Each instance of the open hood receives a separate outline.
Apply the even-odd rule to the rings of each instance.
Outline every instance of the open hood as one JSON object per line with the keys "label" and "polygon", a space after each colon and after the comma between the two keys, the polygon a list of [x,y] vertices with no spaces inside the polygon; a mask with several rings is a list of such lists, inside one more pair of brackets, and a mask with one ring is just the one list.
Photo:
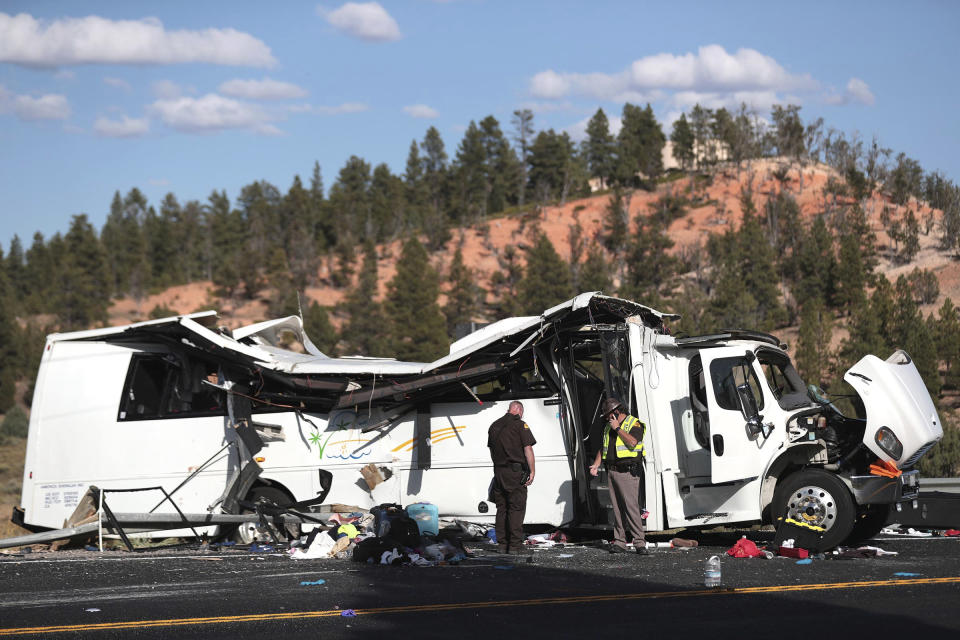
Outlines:
{"label": "open hood", "polygon": [[859,394],[865,406],[867,423],[863,439],[864,444],[882,460],[894,463],[900,468],[911,468],[943,435],[942,424],[931,398],[915,365],[906,352],[898,350],[885,361],[868,354],[845,373],[844,378]]}

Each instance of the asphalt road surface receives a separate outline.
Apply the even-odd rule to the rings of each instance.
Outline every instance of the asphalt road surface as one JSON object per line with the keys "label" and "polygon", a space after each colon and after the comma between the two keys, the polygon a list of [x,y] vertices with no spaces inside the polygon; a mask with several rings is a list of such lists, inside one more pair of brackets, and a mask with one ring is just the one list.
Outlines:
{"label": "asphalt road surface", "polygon": [[[736,534],[687,535],[700,538],[701,546],[692,550],[658,549],[649,557],[608,553],[602,546],[574,545],[533,551],[532,562],[496,555],[488,545],[466,543],[477,555],[456,565],[429,567],[392,567],[332,559],[294,561],[283,553],[255,553],[239,548],[199,554],[195,544],[145,551],[67,551],[0,556],[0,636],[47,638],[484,638],[624,638],[628,637],[687,638],[851,638],[864,637],[955,638],[960,625],[960,538],[878,538],[869,543],[898,555],[852,559],[825,559],[799,565],[795,559],[735,559],[723,556],[721,589],[704,589],[703,568],[707,557],[721,554],[736,541]],[[770,541],[756,531],[749,536],[761,545]]]}

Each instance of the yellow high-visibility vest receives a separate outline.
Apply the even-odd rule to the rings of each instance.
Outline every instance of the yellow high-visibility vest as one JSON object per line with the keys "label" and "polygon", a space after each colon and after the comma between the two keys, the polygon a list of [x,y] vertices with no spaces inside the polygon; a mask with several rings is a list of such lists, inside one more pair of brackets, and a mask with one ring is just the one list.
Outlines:
{"label": "yellow high-visibility vest", "polygon": [[[631,449],[623,442],[618,433],[616,444],[616,456],[618,459],[625,458],[645,457],[645,451],[641,436],[635,449]],[[628,433],[631,429],[639,424],[645,432],[645,425],[637,418],[631,415],[624,419],[620,429]],[[611,428],[608,422],[604,430],[602,449],[605,456],[608,449]]]}

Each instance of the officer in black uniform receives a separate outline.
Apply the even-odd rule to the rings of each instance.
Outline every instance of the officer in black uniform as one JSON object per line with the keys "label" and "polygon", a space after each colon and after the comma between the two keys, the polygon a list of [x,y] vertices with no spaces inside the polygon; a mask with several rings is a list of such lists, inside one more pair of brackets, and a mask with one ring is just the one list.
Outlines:
{"label": "officer in black uniform", "polygon": [[526,506],[527,488],[533,482],[535,474],[535,461],[532,447],[536,441],[529,427],[522,419],[524,409],[520,401],[512,401],[509,406],[508,413],[491,424],[488,433],[488,443],[494,467],[494,479],[490,495],[497,508],[496,519],[496,532],[499,552],[506,553],[522,554],[524,538],[522,529]]}

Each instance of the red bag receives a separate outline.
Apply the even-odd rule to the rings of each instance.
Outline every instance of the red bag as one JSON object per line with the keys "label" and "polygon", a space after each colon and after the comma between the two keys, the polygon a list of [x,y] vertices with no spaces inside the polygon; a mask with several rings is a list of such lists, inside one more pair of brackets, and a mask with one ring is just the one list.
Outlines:
{"label": "red bag", "polygon": [[808,550],[803,548],[785,547],[781,546],[778,550],[778,554],[783,557],[806,559],[809,555]]}
{"label": "red bag", "polygon": [[727,550],[727,555],[737,558],[747,558],[758,557],[762,555],[755,543],[745,537],[741,537],[734,546]]}

